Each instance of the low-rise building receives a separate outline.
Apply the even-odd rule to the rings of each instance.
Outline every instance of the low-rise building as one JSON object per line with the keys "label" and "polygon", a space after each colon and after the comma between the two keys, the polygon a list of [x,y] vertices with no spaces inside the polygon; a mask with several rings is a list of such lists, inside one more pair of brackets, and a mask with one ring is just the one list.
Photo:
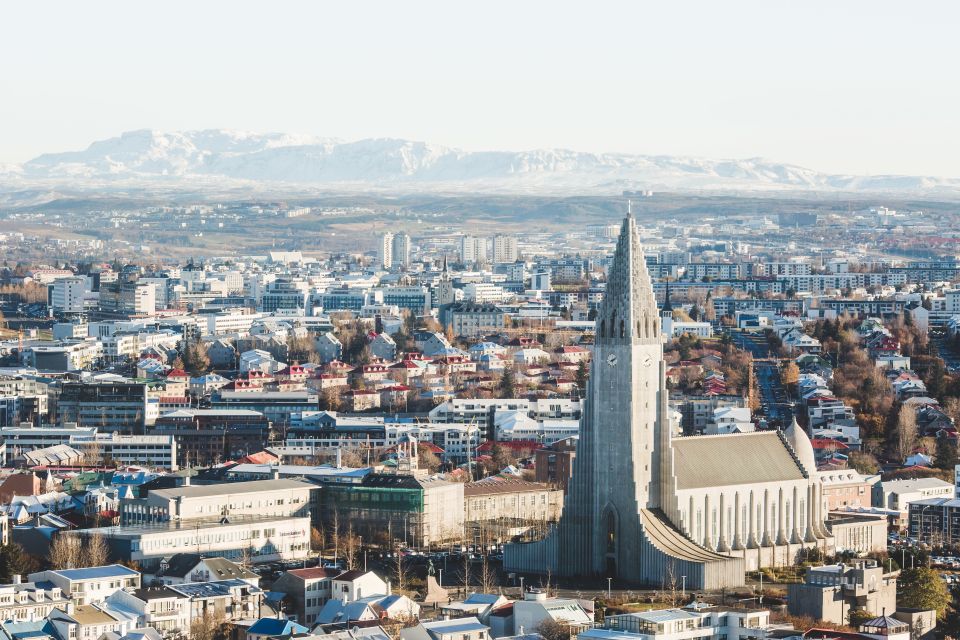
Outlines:
{"label": "low-rise building", "polygon": [[[77,606],[101,602],[118,590],[141,587],[141,576],[139,572],[119,564],[114,564],[89,568],[50,570],[30,574],[28,578],[30,582],[51,584],[69,597]],[[89,534],[91,530],[84,530],[83,534]]]}
{"label": "low-rise building", "polygon": [[878,615],[896,610],[897,598],[897,572],[888,573],[874,560],[858,560],[849,565],[842,563],[809,568],[803,582],[788,585],[788,610],[793,615],[806,616],[839,624],[846,624],[851,609],[860,609],[871,615]]}

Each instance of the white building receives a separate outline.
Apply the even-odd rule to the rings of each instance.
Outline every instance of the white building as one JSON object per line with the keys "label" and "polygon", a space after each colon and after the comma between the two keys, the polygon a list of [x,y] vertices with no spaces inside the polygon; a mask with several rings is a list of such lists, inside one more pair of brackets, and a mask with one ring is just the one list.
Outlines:
{"label": "white building", "polygon": [[463,289],[464,299],[479,303],[486,303],[490,302],[495,303],[502,302],[505,298],[505,292],[503,288],[491,283],[479,282],[481,283],[469,283]]}
{"label": "white building", "polygon": [[460,241],[460,252],[461,262],[466,264],[487,262],[487,242],[486,238],[470,236],[463,236]]}
{"label": "white building", "polygon": [[82,313],[84,309],[84,300],[87,289],[87,279],[82,275],[55,279],[51,287],[51,305],[54,313]]}
{"label": "white building", "polygon": [[47,582],[58,588],[78,605],[102,602],[116,591],[128,588],[139,588],[141,584],[141,577],[139,572],[119,564],[77,569],[48,570],[28,575],[29,582]]}
{"label": "white building", "polygon": [[389,232],[382,235],[379,240],[377,248],[378,250],[378,258],[383,269],[390,269],[393,265],[393,248],[394,234]]}
{"label": "white building", "polygon": [[404,233],[393,234],[391,252],[392,256],[392,265],[405,267],[410,265],[410,259],[411,239],[409,235]]}
{"label": "white building", "polygon": [[495,264],[516,263],[519,259],[519,254],[517,238],[511,235],[498,234],[493,237],[493,261]]}

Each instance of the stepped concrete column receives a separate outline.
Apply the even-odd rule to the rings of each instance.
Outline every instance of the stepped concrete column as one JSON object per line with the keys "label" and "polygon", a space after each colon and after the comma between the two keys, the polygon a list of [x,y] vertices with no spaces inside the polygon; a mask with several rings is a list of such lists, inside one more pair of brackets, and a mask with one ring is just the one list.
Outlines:
{"label": "stepped concrete column", "polygon": [[726,528],[729,526],[726,516],[726,495],[721,492],[719,504],[719,537],[716,550],[720,552],[730,552],[730,547],[727,542]]}
{"label": "stepped concrete column", "polygon": [[741,501],[740,493],[739,491],[735,493],[734,500],[734,510],[733,514],[734,532],[732,547],[733,550],[741,550],[744,548],[742,532]]}
{"label": "stepped concrete column", "polygon": [[804,542],[816,542],[817,538],[814,528],[813,523],[814,514],[815,490],[812,483],[808,486],[807,493],[806,516],[806,527],[804,537]]}
{"label": "stepped concrete column", "polygon": [[793,491],[791,505],[791,523],[790,544],[800,544],[802,540],[799,527],[799,500],[797,487],[793,487]]}
{"label": "stepped concrete column", "polygon": [[778,502],[779,502],[777,514],[778,518],[778,527],[776,543],[778,545],[786,545],[788,542],[785,526],[785,502],[783,488],[779,489]]}
{"label": "stepped concrete column", "polygon": [[708,495],[704,497],[704,526],[702,546],[712,551],[714,548],[711,523],[712,522],[710,510],[710,497]]}
{"label": "stepped concrete column", "polygon": [[761,546],[767,547],[772,546],[773,542],[770,529],[770,508],[769,491],[765,489],[763,497],[763,506],[762,519],[763,517]]}
{"label": "stepped concrete column", "polygon": [[754,491],[751,490],[749,499],[748,518],[748,529],[747,548],[756,548],[759,546],[757,540],[756,517],[755,495]]}

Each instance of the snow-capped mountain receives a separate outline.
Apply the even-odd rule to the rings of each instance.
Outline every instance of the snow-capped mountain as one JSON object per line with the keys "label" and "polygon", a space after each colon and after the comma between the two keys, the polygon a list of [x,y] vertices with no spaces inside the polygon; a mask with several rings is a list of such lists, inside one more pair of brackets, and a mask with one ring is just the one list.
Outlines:
{"label": "snow-capped mountain", "polygon": [[684,157],[586,153],[560,149],[513,152],[499,151],[471,152],[419,142],[395,139],[371,139],[349,142],[334,139],[276,133],[260,134],[221,130],[166,132],[142,130],[95,142],[83,151],[45,154],[19,166],[6,166],[0,174],[19,181],[59,179],[136,182],[195,180],[205,182],[231,180],[325,186],[350,186],[469,189],[485,190],[617,192],[624,189],[927,191],[960,189],[960,180],[899,176],[862,177],[824,174],[797,166],[760,159],[716,160]]}

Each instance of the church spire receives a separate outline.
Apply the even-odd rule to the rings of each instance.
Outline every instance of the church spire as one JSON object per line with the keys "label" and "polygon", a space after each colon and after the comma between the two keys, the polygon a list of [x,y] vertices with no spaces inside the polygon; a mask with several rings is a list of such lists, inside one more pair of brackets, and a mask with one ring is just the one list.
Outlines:
{"label": "church spire", "polygon": [[623,221],[614,256],[609,272],[604,300],[599,313],[597,331],[598,339],[612,341],[655,338],[659,336],[659,314],[635,221],[629,212]]}

